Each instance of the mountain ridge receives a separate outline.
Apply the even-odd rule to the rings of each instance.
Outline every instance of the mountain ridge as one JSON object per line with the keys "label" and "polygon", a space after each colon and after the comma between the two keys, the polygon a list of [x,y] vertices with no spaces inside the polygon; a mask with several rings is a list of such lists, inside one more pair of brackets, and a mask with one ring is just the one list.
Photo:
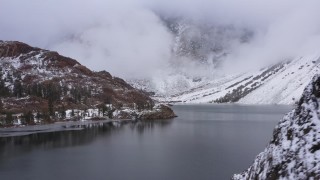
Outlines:
{"label": "mountain ridge", "polygon": [[172,57],[167,68],[160,73],[144,79],[132,80],[128,79],[128,82],[134,87],[152,93],[154,99],[162,102],[179,103],[230,103],[253,104],[280,104],[293,105],[300,97],[304,88],[314,75],[320,71],[319,62],[320,55],[317,50],[313,53],[307,52],[290,56],[286,55],[279,57],[270,56],[270,60],[265,57],[255,56],[254,47],[251,47],[252,52],[248,51],[254,57],[243,57],[237,53],[243,48],[247,48],[254,44],[258,34],[243,27],[210,23],[198,22],[189,18],[177,17],[163,17],[160,13],[160,18],[167,28],[173,37]]}
{"label": "mountain ridge", "polygon": [[[212,79],[208,78],[203,78],[198,82],[192,82],[191,86],[185,90],[180,90],[179,93],[162,93],[157,91],[157,89],[139,85],[146,91],[154,91],[155,95],[153,98],[161,102],[180,103],[229,103],[252,104],[283,104],[292,105],[300,98],[304,88],[312,78],[316,74],[320,72],[320,66],[319,62],[320,56],[317,52],[308,56],[299,57],[294,59],[281,62],[259,70],[253,70],[242,73],[233,73]],[[140,87],[133,82],[134,87],[138,88]],[[168,77],[166,81],[171,82]]]}
{"label": "mountain ridge", "polygon": [[[82,65],[74,59],[62,56],[56,52],[36,48],[17,41],[0,41],[0,92],[1,102],[0,111],[6,115],[2,115],[0,119],[4,122],[8,115],[14,113],[32,114],[34,119],[37,113],[48,118],[66,118],[66,112],[71,113],[71,110],[82,110],[81,116],[91,115],[93,114],[84,112],[89,109],[95,109],[95,118],[116,116],[115,118],[125,118],[120,117],[121,111],[126,109],[130,110],[125,117],[126,118],[144,117],[138,114],[143,110],[147,110],[151,112],[156,111],[161,113],[164,110],[169,111],[164,118],[174,117],[173,111],[160,106],[155,106],[156,102],[149,97],[145,92],[136,89],[120,78],[114,77],[109,73],[105,71],[95,72]],[[156,116],[161,117],[159,113]]]}

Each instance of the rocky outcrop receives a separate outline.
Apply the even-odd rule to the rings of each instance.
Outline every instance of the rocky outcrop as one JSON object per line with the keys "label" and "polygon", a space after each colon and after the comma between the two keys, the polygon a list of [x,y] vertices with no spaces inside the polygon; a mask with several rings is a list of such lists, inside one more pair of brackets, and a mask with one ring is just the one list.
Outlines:
{"label": "rocky outcrop", "polygon": [[34,93],[30,93],[32,86],[36,86],[52,84],[56,85],[59,84],[61,91],[65,91],[65,93],[61,93],[61,99],[65,100],[69,99],[70,91],[75,88],[84,89],[91,91],[86,100],[98,103],[98,101],[112,101],[112,103],[123,104],[137,103],[138,98],[141,104],[152,104],[152,100],[147,96],[132,87],[123,80],[117,77],[113,77],[107,72],[96,72],[92,71],[73,59],[62,56],[55,52],[34,48],[24,43],[12,41],[8,42],[1,41],[0,44],[0,62],[2,79],[8,88],[13,90],[15,87],[15,83],[19,83],[23,88],[19,96],[23,96],[34,95]]}
{"label": "rocky outcrop", "polygon": [[15,41],[0,41],[0,58],[3,57],[16,57],[22,54],[26,54],[32,51],[35,51],[40,50],[39,48],[35,48],[23,43]]}
{"label": "rocky outcrop", "polygon": [[295,109],[286,115],[279,123],[276,127],[273,133],[273,137],[266,149],[256,157],[252,166],[243,173],[234,175],[232,179],[241,180],[253,180],[257,179],[261,180],[286,179],[293,179],[297,180],[308,179],[320,179],[320,114],[319,106],[320,98],[320,75],[316,75],[310,84],[306,87],[300,100]]}
{"label": "rocky outcrop", "polygon": [[147,111],[140,114],[138,118],[142,120],[150,120],[165,119],[169,119],[177,117],[171,108],[165,105],[162,105],[162,104],[154,110],[152,111]]}
{"label": "rocky outcrop", "polygon": [[119,110],[117,110],[113,112],[113,117],[116,119],[124,119],[143,120],[154,120],[167,119],[171,119],[177,117],[172,109],[166,105],[162,104],[158,104],[156,105],[150,109],[141,110],[137,109],[123,108]]}
{"label": "rocky outcrop", "polygon": [[[63,112],[68,109],[79,109],[83,110],[90,109],[98,109],[104,112],[108,109],[105,105],[112,105],[113,110],[120,109],[123,107],[135,108],[141,110],[152,109],[155,103],[146,93],[136,89],[120,78],[114,77],[109,73],[105,71],[95,72],[82,65],[77,61],[71,58],[65,57],[55,52],[33,47],[23,43],[14,41],[0,41],[0,93],[1,107],[0,112],[20,113],[21,112],[45,112],[50,111],[52,115],[56,112]],[[30,103],[30,107],[25,105]]]}

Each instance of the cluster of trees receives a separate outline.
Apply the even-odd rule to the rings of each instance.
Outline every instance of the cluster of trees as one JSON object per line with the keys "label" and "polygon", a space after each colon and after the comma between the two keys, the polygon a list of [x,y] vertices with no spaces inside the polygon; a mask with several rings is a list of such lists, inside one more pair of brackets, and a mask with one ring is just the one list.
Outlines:
{"label": "cluster of trees", "polygon": [[22,85],[20,81],[19,81],[15,83],[14,82],[13,92],[13,96],[18,98],[21,97],[31,95],[43,98],[53,102],[58,101],[62,98],[61,97],[65,96],[69,94],[73,102],[77,104],[78,103],[84,103],[84,99],[91,97],[91,89],[88,87],[83,87],[79,86],[73,87],[70,90],[67,85],[61,85],[60,83],[56,82],[51,82],[35,83],[28,85]]}
{"label": "cluster of trees", "polygon": [[114,108],[108,107],[104,104],[100,104],[96,107],[98,108],[98,112],[99,114],[103,114],[103,116],[107,116],[109,118],[113,118],[113,112],[116,110],[112,109]]}
{"label": "cluster of trees", "polygon": [[237,102],[242,98],[244,97],[254,90],[259,87],[259,85],[255,83],[249,88],[245,86],[247,85],[242,85],[235,89],[231,92],[228,93],[224,96],[214,101],[216,103],[222,103]]}
{"label": "cluster of trees", "polygon": [[[3,79],[3,75],[4,74],[0,73],[0,97],[6,97],[10,96],[11,93],[8,87],[6,87],[5,82]],[[0,70],[1,72],[1,67]]]}
{"label": "cluster of trees", "polygon": [[46,122],[51,119],[50,118],[47,113],[39,113],[39,112],[35,115],[30,111],[28,111],[21,114],[14,114],[11,112],[5,112],[4,117],[3,115],[0,119],[0,125],[7,125],[9,126],[13,124],[14,122],[14,120],[18,120],[18,118],[21,122],[21,124],[34,124],[34,120],[37,119],[41,119],[45,121]]}
{"label": "cluster of trees", "polygon": [[[64,119],[67,117],[66,110],[64,107],[57,108],[53,115],[50,115],[50,112],[46,111],[39,112],[35,112],[27,111],[21,114],[14,114],[11,112],[1,111],[2,104],[1,102],[3,101],[0,101],[0,111],[2,114],[2,116],[0,116],[0,126],[9,126],[13,125],[14,120],[18,120],[19,119],[22,124],[34,124],[36,120],[40,120],[45,123],[48,123],[52,121],[52,116],[56,117],[54,118]],[[96,114],[92,117],[96,117],[105,116],[109,118],[113,118],[113,113],[115,110],[114,108],[106,106],[105,104],[100,104],[97,106],[98,112],[98,114]],[[86,109],[82,111],[80,115],[78,111],[77,114],[73,108],[70,115],[71,119],[85,117],[88,112]]]}
{"label": "cluster of trees", "polygon": [[[30,95],[40,97],[54,102],[58,100],[63,96],[69,93],[74,103],[83,103],[86,98],[91,97],[91,89],[88,87],[83,87],[79,85],[70,89],[69,89],[67,85],[63,85],[58,82],[53,81],[49,81],[40,83],[24,84],[22,82],[21,74],[15,71],[11,73],[7,73],[5,78],[2,69],[0,66],[0,98],[5,97],[14,97],[19,98],[24,97]],[[12,86],[8,86],[9,83]]]}
{"label": "cluster of trees", "polygon": [[14,82],[12,90],[5,86],[4,80],[0,80],[0,97],[15,97],[19,98],[24,97],[30,95],[40,97],[48,100],[54,102],[60,100],[62,96],[69,94],[72,99],[73,103],[84,103],[85,98],[91,97],[91,89],[88,87],[80,87],[82,86],[73,87],[70,89],[65,85],[60,85],[59,83],[55,82],[34,83],[29,85],[24,85],[19,79]]}
{"label": "cluster of trees", "polygon": [[[63,108],[58,109],[54,107],[61,102],[62,97],[67,97],[67,100],[73,103],[78,104],[86,104],[87,99],[91,97],[91,89],[88,87],[84,87],[78,86],[70,88],[66,85],[62,85],[57,82],[51,81],[39,83],[23,84],[21,80],[17,78],[13,83],[11,88],[6,87],[6,83],[7,79],[3,80],[1,72],[0,74],[0,114],[6,117],[1,119],[6,124],[12,124],[13,120],[12,113],[7,112],[3,109],[2,100],[3,98],[12,97],[19,98],[29,96],[33,96],[42,98],[48,100],[48,105],[45,109],[49,110],[45,112],[37,112],[38,119],[42,119],[47,120],[51,117],[55,116],[55,111],[58,111],[61,115],[61,117],[65,117],[65,109]],[[21,119],[23,119],[25,123],[29,124],[32,123],[35,117],[31,112],[26,112]]]}
{"label": "cluster of trees", "polygon": [[[32,112],[27,110],[22,114],[21,118],[25,124],[33,124],[34,120],[37,119],[48,121],[52,118],[59,118],[63,119],[66,118],[66,108],[62,105],[66,103],[88,105],[88,99],[93,97],[92,89],[87,86],[82,86],[76,83],[71,87],[56,80],[44,81],[45,82],[24,83],[21,79],[21,75],[16,73],[6,74],[6,78],[3,78],[3,73],[0,66],[0,121],[5,122],[2,124],[12,124],[14,117],[11,112],[7,112],[3,107],[2,102],[3,98],[11,97],[16,98],[20,98],[28,96],[36,97],[44,99],[48,101],[47,107],[42,107],[46,110],[37,110]],[[99,115],[102,114],[107,117],[111,118],[114,111],[114,109],[106,106],[105,104],[112,104],[114,100],[113,97],[117,97],[118,94],[111,87],[105,87],[102,89],[103,93],[98,94],[94,93],[95,98],[98,98],[101,104],[96,107],[99,109]],[[146,97],[134,91],[127,98],[136,103],[129,104],[140,110],[145,109],[152,109],[154,105],[152,101],[147,100]],[[77,117],[72,111],[71,117]],[[124,98],[121,100],[125,101],[128,99]],[[122,107],[114,106],[118,109]],[[115,105],[122,103],[115,103]]]}
{"label": "cluster of trees", "polygon": [[142,110],[146,109],[151,110],[153,109],[154,105],[154,103],[152,102],[147,103],[143,101],[138,100],[136,103],[136,107],[139,111]]}

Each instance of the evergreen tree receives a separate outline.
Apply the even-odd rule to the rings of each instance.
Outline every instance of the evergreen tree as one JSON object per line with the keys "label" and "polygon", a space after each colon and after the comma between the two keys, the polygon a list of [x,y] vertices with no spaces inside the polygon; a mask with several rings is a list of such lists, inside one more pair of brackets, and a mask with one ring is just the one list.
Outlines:
{"label": "evergreen tree", "polygon": [[45,123],[49,123],[51,120],[49,113],[47,110],[45,110],[42,112],[42,116],[43,120]]}
{"label": "evergreen tree", "polygon": [[103,115],[104,116],[108,110],[108,109],[105,104],[99,104],[97,107],[99,111],[99,115],[101,112]]}
{"label": "evergreen tree", "polygon": [[13,122],[13,117],[11,112],[7,112],[6,115],[6,123],[7,125],[11,125]]}
{"label": "evergreen tree", "polygon": [[107,115],[111,120],[113,117],[113,112],[116,110],[112,109],[108,111]]}
{"label": "evergreen tree", "polygon": [[61,119],[65,119],[66,118],[66,114],[65,107],[63,106],[60,111]]}
{"label": "evergreen tree", "polygon": [[23,88],[21,82],[17,80],[18,81],[15,81],[13,89],[13,95],[18,98],[22,97],[23,92]]}
{"label": "evergreen tree", "polygon": [[3,104],[1,98],[0,101],[0,113],[3,112]]}
{"label": "evergreen tree", "polygon": [[55,115],[53,106],[53,102],[52,98],[49,98],[48,101],[48,106],[49,116],[54,116]]}
{"label": "evergreen tree", "polygon": [[38,112],[37,111],[36,118],[38,121],[42,118],[42,115]]}
{"label": "evergreen tree", "polygon": [[34,116],[32,112],[30,111],[28,111],[28,112],[23,115],[23,116],[25,120],[26,124],[33,124],[34,122]]}
{"label": "evergreen tree", "polygon": [[74,117],[75,116],[74,109],[72,109],[71,113],[71,117]]}
{"label": "evergreen tree", "polygon": [[2,71],[0,70],[1,71],[0,74],[0,97],[8,97],[10,95],[10,91],[8,87],[5,86],[5,82],[2,77],[3,77]]}

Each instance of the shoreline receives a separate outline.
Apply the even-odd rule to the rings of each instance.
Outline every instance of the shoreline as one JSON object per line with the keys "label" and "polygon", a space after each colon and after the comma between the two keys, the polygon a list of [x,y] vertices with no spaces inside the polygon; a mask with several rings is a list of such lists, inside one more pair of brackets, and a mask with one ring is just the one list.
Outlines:
{"label": "shoreline", "polygon": [[22,136],[41,133],[55,132],[64,131],[78,130],[82,130],[89,127],[96,126],[110,125],[113,126],[119,126],[124,123],[134,122],[136,120],[126,119],[109,120],[105,119],[107,120],[95,120],[73,121],[60,121],[48,124],[44,124],[30,125],[16,127],[14,126],[10,127],[0,128],[0,138]]}

